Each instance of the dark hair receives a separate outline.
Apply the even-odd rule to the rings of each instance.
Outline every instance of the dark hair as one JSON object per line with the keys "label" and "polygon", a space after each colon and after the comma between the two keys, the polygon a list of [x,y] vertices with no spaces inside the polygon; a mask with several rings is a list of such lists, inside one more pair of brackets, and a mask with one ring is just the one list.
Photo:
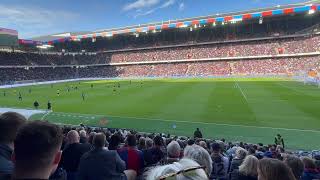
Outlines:
{"label": "dark hair", "polygon": [[18,129],[26,122],[26,118],[20,114],[15,112],[7,112],[0,115],[0,143],[10,143],[14,141],[16,137]]}
{"label": "dark hair", "polygon": [[293,173],[296,178],[296,179],[300,179],[303,173],[304,169],[304,165],[302,161],[297,157],[295,156],[290,155],[286,157],[284,161],[291,169]]}
{"label": "dark hair", "polygon": [[93,139],[93,145],[97,148],[103,148],[105,146],[106,142],[106,138],[105,134],[101,133],[97,133],[97,135],[96,133]]}
{"label": "dark hair", "polygon": [[164,145],[163,144],[163,140],[161,136],[157,135],[158,136],[155,136],[153,140],[155,145],[160,146]]}
{"label": "dark hair", "polygon": [[211,146],[213,152],[214,150],[216,152],[221,150],[221,145],[220,144],[215,142],[215,144],[214,142]]}
{"label": "dark hair", "polygon": [[134,147],[135,145],[136,147],[137,141],[135,135],[130,134],[130,135],[127,136],[127,140],[128,146]]}
{"label": "dark hair", "polygon": [[192,139],[189,139],[187,142],[188,145],[190,146],[194,144],[196,142]]}
{"label": "dark hair", "polygon": [[119,144],[120,144],[121,140],[121,137],[117,134],[113,134],[110,139],[110,140],[108,148],[110,150],[115,150],[117,149]]}
{"label": "dark hair", "polygon": [[279,160],[275,159],[267,158],[263,158],[265,159],[260,160],[258,166],[258,172],[261,179],[266,180],[295,180],[295,178],[290,168],[283,162]]}
{"label": "dark hair", "polygon": [[28,123],[21,127],[21,128],[17,134],[14,144],[15,148],[14,149],[16,165],[16,168],[23,169],[26,171],[31,170],[35,170],[43,168],[41,167],[46,167],[51,164],[56,152],[60,150],[63,138],[62,129],[58,126],[47,122],[41,121],[34,121]]}

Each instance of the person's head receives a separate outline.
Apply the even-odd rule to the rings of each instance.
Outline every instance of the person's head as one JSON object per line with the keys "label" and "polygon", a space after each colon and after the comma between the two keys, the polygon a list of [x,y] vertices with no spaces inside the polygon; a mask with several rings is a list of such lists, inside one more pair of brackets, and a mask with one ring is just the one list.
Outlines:
{"label": "person's head", "polygon": [[199,128],[196,128],[197,131],[199,131]]}
{"label": "person's head", "polygon": [[316,167],[315,161],[312,159],[308,157],[302,157],[301,159],[304,165],[304,168],[307,169],[315,169]]}
{"label": "person's head", "polygon": [[213,144],[212,142],[211,149],[212,154],[220,154],[221,150],[221,147],[219,143],[214,142]]}
{"label": "person's head", "polygon": [[0,115],[0,144],[6,144],[12,146],[13,149],[13,143],[16,137],[17,132],[20,127],[26,122],[26,118],[20,114],[13,112],[7,112]]}
{"label": "person's head", "polygon": [[258,168],[258,180],[295,180],[295,178],[290,168],[283,162],[279,160],[275,159],[268,158],[264,158],[259,161]]}
{"label": "person's head", "polygon": [[244,159],[248,153],[246,150],[240,147],[239,146],[236,150],[235,155],[236,158],[240,159]]}
{"label": "person's head", "polygon": [[86,138],[87,136],[87,134],[85,130],[80,130],[79,132],[79,136],[82,138]]}
{"label": "person's head", "polygon": [[180,156],[181,148],[178,142],[176,141],[171,141],[167,146],[167,152],[169,157],[172,158],[179,158]]}
{"label": "person's head", "polygon": [[279,134],[277,134],[277,137],[280,138],[282,136]]}
{"label": "person's head", "polygon": [[112,147],[116,149],[119,145],[121,142],[121,136],[120,138],[119,134],[115,133],[117,134],[113,134],[110,139],[109,146],[110,147]]}
{"label": "person's head", "polygon": [[146,146],[146,139],[144,137],[140,137],[139,140],[139,147],[144,149]]}
{"label": "person's head", "polygon": [[207,143],[204,141],[200,141],[199,144],[199,146],[204,147],[202,148],[207,149]]}
{"label": "person's head", "polygon": [[76,130],[72,130],[68,132],[67,135],[67,141],[69,144],[78,143],[80,142],[80,137],[77,131]]}
{"label": "person's head", "polygon": [[200,146],[193,144],[195,145],[189,146],[187,146],[184,150],[184,157],[187,158],[192,159],[198,163],[202,166],[204,166],[207,173],[210,174],[211,174],[212,168],[212,160],[210,156],[210,155],[207,150],[206,150]]}
{"label": "person's head", "polygon": [[21,127],[17,134],[14,144],[15,147],[13,155],[13,160],[15,167],[13,178],[24,178],[26,179],[31,178],[45,179],[49,178],[50,174],[55,171],[59,162],[61,157],[61,153],[60,149],[62,144],[63,136],[62,129],[56,125],[41,121],[34,121],[26,124]]}
{"label": "person's head", "polygon": [[206,173],[202,167],[196,162],[190,159],[184,158],[179,161],[172,164],[161,166],[156,167],[149,171],[147,175],[146,180],[156,180],[154,179],[161,180],[168,179],[173,177],[174,179],[179,180],[187,180],[185,179],[192,180],[208,180],[208,177]]}
{"label": "person's head", "polygon": [[128,134],[126,141],[127,141],[127,145],[130,147],[135,147],[137,143],[137,141],[135,135],[130,134],[129,136]]}
{"label": "person's head", "polygon": [[240,166],[239,167],[239,172],[244,175],[248,176],[257,177],[258,174],[257,169],[259,161],[256,157],[252,155],[247,155],[249,156],[246,156],[244,160]]}
{"label": "person's head", "polygon": [[155,146],[162,146],[163,144],[163,140],[161,136],[158,135],[154,137],[153,141]]}
{"label": "person's head", "polygon": [[284,160],[284,162],[292,171],[292,172],[296,178],[296,179],[300,179],[303,173],[304,169],[304,165],[302,161],[298,157],[291,155],[287,156]]}
{"label": "person's head", "polygon": [[93,144],[95,148],[101,148],[105,147],[106,142],[106,138],[105,134],[101,133],[97,133],[97,135],[96,133],[93,139]]}
{"label": "person's head", "polygon": [[146,148],[148,149],[152,147],[153,145],[153,140],[150,138],[146,138]]}
{"label": "person's head", "polygon": [[93,144],[94,135],[95,137],[96,133],[95,132],[91,132],[89,135],[88,139],[88,143],[91,144]]}

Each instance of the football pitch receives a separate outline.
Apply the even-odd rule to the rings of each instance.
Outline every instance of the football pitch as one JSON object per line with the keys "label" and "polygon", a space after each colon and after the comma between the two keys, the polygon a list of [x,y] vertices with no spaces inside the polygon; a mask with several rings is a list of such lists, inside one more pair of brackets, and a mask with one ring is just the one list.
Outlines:
{"label": "football pitch", "polygon": [[[224,138],[228,141],[242,141],[256,143],[261,142],[265,144],[273,143],[275,135],[279,133],[283,136],[287,147],[291,149],[320,149],[320,101],[320,88],[287,79],[269,78],[199,78],[195,79],[176,79],[112,80],[86,81],[22,87],[10,89],[0,89],[0,107],[33,108],[33,103],[36,99],[40,104],[40,109],[46,109],[48,100],[52,103],[53,112],[32,115],[31,119],[39,119],[64,124],[77,125],[81,123],[85,125],[132,129],[145,132],[161,132],[176,135],[192,136],[195,129],[199,127],[205,138],[213,138],[217,139]],[[21,92],[22,102],[17,98]],[[56,95],[59,88],[60,96]]]}

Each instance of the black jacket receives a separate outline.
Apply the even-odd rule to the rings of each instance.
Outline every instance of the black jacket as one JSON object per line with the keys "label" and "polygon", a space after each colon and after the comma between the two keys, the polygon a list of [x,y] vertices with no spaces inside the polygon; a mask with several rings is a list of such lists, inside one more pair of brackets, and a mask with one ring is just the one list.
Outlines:
{"label": "black jacket", "polygon": [[116,151],[112,151],[103,149],[94,149],[89,152],[85,153],[82,157],[80,161],[79,169],[78,174],[78,180],[106,180],[104,179],[113,180],[125,180],[126,178],[124,171],[126,167],[126,165],[124,161],[122,161],[120,157]]}
{"label": "black jacket", "polygon": [[62,153],[62,157],[60,163],[60,167],[61,167],[69,173],[70,172],[77,172],[80,160],[80,159],[84,153],[88,152],[91,148],[89,145],[85,144],[77,143],[73,143],[75,144],[70,144],[66,146]]}
{"label": "black jacket", "polygon": [[258,178],[256,177],[251,176],[247,176],[242,174],[237,170],[235,170],[231,173],[230,178],[230,180],[258,180]]}
{"label": "black jacket", "polygon": [[257,177],[249,176],[241,174],[238,170],[234,170],[230,175],[230,180],[257,180]]}

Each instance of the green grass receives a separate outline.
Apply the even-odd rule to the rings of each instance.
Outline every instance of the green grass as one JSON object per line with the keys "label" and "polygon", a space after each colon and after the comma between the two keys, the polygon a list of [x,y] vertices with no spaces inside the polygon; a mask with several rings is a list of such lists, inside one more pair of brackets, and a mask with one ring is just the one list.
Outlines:
{"label": "green grass", "polygon": [[[320,90],[317,86],[307,85],[286,79],[258,78],[233,78],[225,79],[216,79],[169,79],[147,80],[132,80],[132,84],[127,80],[111,80],[84,82],[63,83],[53,85],[53,89],[50,85],[44,85],[11,89],[6,90],[6,96],[0,95],[0,106],[10,107],[31,108],[34,101],[39,100],[40,108],[45,109],[48,99],[52,102],[54,112],[46,115],[40,114],[33,116],[32,119],[45,119],[57,123],[77,125],[82,122],[87,125],[123,128],[129,128],[147,132],[163,132],[178,135],[191,136],[195,128],[199,127],[207,138],[224,138],[235,141],[245,141],[255,143],[262,142],[266,144],[273,143],[274,136],[278,133],[282,134],[288,147],[294,149],[319,149],[320,145],[317,141],[320,137]],[[79,86],[78,90],[67,92],[66,85]],[[23,100],[19,102],[14,90],[22,93]],[[113,93],[114,85],[120,82],[121,86]],[[107,119],[108,124],[101,124],[101,119]],[[84,91],[87,100],[82,100],[81,95]],[[60,89],[61,95],[56,95],[56,89]],[[93,89],[89,86],[94,83]],[[31,87],[31,93],[27,92]]]}

